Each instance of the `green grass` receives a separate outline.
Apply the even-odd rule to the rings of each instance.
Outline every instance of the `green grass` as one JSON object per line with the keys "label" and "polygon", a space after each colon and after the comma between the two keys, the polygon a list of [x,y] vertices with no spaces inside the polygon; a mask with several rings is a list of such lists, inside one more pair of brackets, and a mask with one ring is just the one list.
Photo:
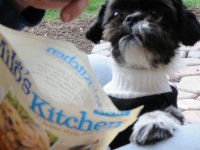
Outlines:
{"label": "green grass", "polygon": [[183,0],[183,2],[187,5],[185,6],[192,7],[200,7],[200,0]]}
{"label": "green grass", "polygon": [[[105,1],[106,0],[91,0],[90,4],[89,5],[86,9],[78,19],[80,19],[93,16],[100,8],[101,6]],[[58,21],[60,18],[59,13],[60,15],[60,11],[58,10],[48,10],[45,15],[45,20],[48,21]]]}
{"label": "green grass", "polygon": [[60,17],[59,13],[61,12],[57,10],[48,10],[47,12],[46,10],[45,19],[44,17],[45,21],[58,21]]}
{"label": "green grass", "polygon": [[[80,19],[92,16],[99,10],[101,6],[105,1],[106,0],[91,0],[90,4],[89,5],[86,9],[78,19]],[[59,13],[61,12],[57,10],[50,10],[46,12],[45,19],[47,21],[58,21],[60,18]],[[183,0],[183,2],[187,5],[185,6],[192,7],[200,7],[200,0]]]}
{"label": "green grass", "polygon": [[84,17],[93,16],[97,11],[98,10],[102,7],[100,6],[106,1],[104,0],[91,0],[90,4],[89,5],[83,13],[81,17]]}

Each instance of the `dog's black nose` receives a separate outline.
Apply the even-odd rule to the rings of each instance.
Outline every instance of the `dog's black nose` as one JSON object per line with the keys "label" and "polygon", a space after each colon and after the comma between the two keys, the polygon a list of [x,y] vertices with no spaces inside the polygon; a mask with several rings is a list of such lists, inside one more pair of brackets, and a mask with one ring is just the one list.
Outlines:
{"label": "dog's black nose", "polygon": [[125,18],[125,22],[128,26],[132,26],[140,20],[141,20],[141,16],[139,15],[129,15]]}

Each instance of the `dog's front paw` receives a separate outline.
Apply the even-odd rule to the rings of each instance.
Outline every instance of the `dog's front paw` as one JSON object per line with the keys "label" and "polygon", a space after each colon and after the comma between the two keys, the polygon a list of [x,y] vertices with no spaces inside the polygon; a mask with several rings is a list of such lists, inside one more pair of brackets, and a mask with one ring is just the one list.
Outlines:
{"label": "dog's front paw", "polygon": [[168,113],[161,111],[155,111],[153,112],[147,113],[141,116],[135,124],[133,128],[133,132],[130,138],[131,143],[136,143],[140,145],[152,144],[157,142],[168,138],[172,136],[173,136],[174,130],[178,128],[181,124],[181,123],[179,120],[169,113]]}

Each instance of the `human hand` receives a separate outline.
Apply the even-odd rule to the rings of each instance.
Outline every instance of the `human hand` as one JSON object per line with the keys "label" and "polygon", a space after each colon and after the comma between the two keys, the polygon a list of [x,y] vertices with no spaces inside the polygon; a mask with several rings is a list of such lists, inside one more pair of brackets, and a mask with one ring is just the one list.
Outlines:
{"label": "human hand", "polygon": [[61,10],[60,17],[62,20],[63,21],[70,21],[72,20],[81,14],[82,12],[89,3],[90,0],[16,0],[17,5],[21,8],[21,10],[25,9],[26,7],[31,6],[36,8],[45,9],[59,9]]}

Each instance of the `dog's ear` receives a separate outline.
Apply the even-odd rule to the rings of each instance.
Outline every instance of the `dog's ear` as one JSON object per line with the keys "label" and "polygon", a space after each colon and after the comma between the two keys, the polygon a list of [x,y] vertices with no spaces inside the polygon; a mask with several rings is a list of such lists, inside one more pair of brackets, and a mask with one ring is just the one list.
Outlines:
{"label": "dog's ear", "polygon": [[105,14],[105,8],[106,10],[107,1],[106,4],[102,5],[102,6],[99,13],[96,21],[92,27],[86,32],[86,38],[90,40],[96,44],[99,43],[102,38],[103,30],[103,25],[102,27],[103,23],[103,18]]}
{"label": "dog's ear", "polygon": [[185,9],[183,12],[183,16],[180,26],[180,33],[179,37],[181,42],[185,45],[189,45],[191,46],[195,44],[196,42],[200,40],[200,24],[197,19],[193,13]]}

